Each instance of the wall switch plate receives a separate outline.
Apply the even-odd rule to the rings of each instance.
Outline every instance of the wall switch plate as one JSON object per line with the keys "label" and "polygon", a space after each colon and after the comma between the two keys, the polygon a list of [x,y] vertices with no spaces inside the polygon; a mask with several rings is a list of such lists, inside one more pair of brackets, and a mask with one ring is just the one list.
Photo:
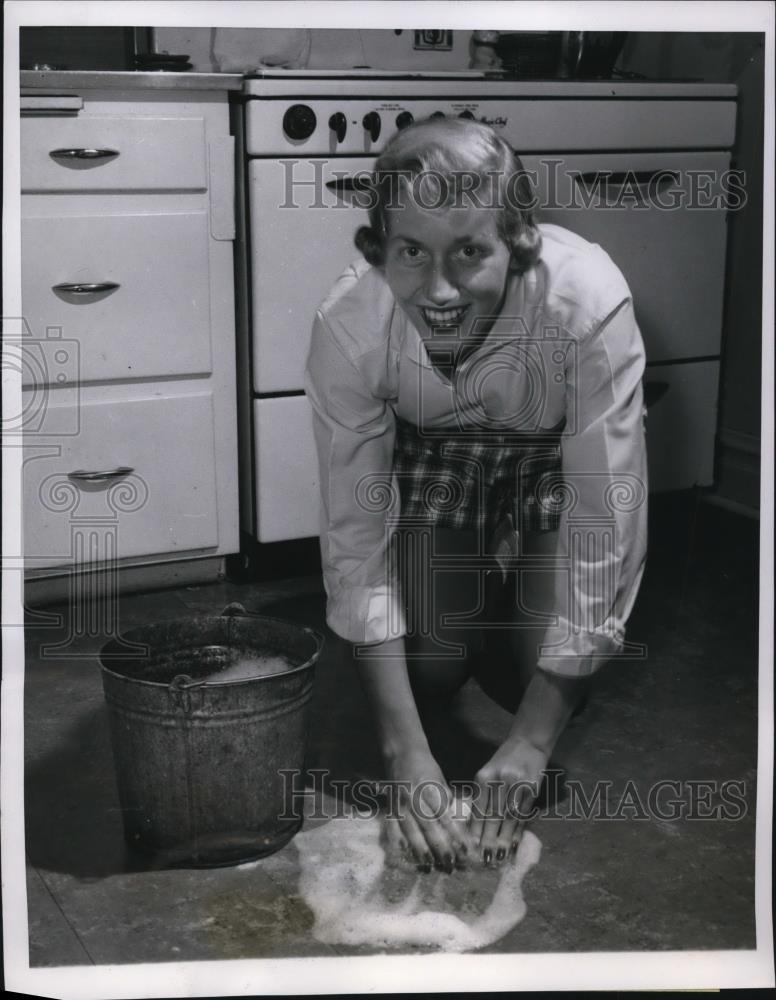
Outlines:
{"label": "wall switch plate", "polygon": [[416,30],[414,33],[414,41],[413,48],[417,50],[427,50],[448,51],[452,49],[452,31],[434,30]]}

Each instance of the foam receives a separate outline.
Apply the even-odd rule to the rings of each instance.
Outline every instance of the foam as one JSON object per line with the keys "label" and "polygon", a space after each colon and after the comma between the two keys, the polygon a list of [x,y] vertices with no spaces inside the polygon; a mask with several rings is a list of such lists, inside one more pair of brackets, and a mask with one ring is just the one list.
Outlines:
{"label": "foam", "polygon": [[324,944],[383,948],[417,946],[459,953],[486,947],[504,936],[525,917],[526,907],[521,888],[524,876],[541,856],[541,841],[529,831],[523,834],[515,859],[494,870],[477,865],[449,875],[442,872],[418,873],[413,864],[387,857],[383,845],[385,831],[380,816],[331,819],[327,824],[298,834],[294,840],[300,856],[300,893],[314,915],[313,936]]}
{"label": "foam", "polygon": [[283,655],[267,655],[244,656],[222,669],[207,675],[204,679],[207,683],[215,684],[224,682],[282,673],[292,669],[294,664]]}

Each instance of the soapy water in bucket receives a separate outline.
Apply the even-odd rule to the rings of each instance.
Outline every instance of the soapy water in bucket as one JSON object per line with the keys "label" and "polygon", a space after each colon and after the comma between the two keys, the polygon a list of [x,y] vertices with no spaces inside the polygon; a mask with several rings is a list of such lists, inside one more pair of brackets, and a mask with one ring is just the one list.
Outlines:
{"label": "soapy water in bucket", "polygon": [[271,653],[261,654],[254,652],[240,654],[238,651],[232,651],[233,655],[228,663],[221,670],[208,674],[205,679],[207,683],[220,683],[282,673],[292,669],[295,665],[286,656]]}
{"label": "soapy water in bucket", "polygon": [[151,653],[146,667],[142,672],[142,679],[147,681],[168,684],[177,676],[183,674],[195,682],[215,684],[272,676],[294,669],[297,665],[285,655],[275,650],[264,651],[219,645],[185,647],[155,655]]}

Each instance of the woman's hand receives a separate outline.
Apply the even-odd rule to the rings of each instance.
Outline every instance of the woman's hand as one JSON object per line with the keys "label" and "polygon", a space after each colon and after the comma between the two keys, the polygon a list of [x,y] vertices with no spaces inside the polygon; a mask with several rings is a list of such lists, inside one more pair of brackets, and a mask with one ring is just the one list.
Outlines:
{"label": "woman's hand", "polygon": [[388,838],[390,843],[403,840],[419,865],[429,871],[434,864],[451,872],[456,864],[461,865],[469,847],[469,833],[466,822],[454,819],[455,801],[443,775],[430,750],[409,681],[403,639],[394,639],[369,648],[369,655],[361,658],[358,669],[368,699],[372,708],[380,750],[385,763],[389,798]]}
{"label": "woman's hand", "polygon": [[420,870],[428,872],[434,866],[451,873],[455,867],[462,867],[472,845],[468,828],[460,813],[456,816],[456,802],[441,770],[429,751],[421,750],[405,750],[394,756],[388,764],[388,775],[390,783],[389,823],[398,823],[399,830],[408,850],[412,852]]}
{"label": "woman's hand", "polygon": [[536,668],[521,701],[509,735],[490,760],[475,776],[479,789],[473,805],[470,828],[477,849],[487,865],[494,859],[499,864],[510,850],[516,850],[522,827],[538,794],[550,756],[575,707],[587,691],[590,677],[562,677]]}
{"label": "woman's hand", "polygon": [[473,803],[469,826],[474,848],[488,866],[493,860],[499,865],[508,854],[516,852],[523,825],[538,794],[548,762],[548,753],[521,737],[510,736],[475,776],[479,791]]}

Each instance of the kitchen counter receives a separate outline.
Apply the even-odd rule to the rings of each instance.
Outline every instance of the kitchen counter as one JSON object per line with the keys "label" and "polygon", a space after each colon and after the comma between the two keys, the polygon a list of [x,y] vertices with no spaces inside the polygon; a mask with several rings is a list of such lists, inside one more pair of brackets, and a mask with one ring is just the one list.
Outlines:
{"label": "kitchen counter", "polygon": [[187,90],[240,90],[244,81],[241,74],[185,72],[178,73],[168,72],[135,71],[119,72],[109,71],[21,70],[20,75],[20,87],[23,94],[25,90],[43,91],[58,91],[85,88],[102,89]]}
{"label": "kitchen counter", "polygon": [[[539,81],[511,80],[494,77],[487,80],[490,94],[521,98],[579,97],[600,98],[614,97],[736,99],[737,87],[733,84],[676,81],[568,80],[543,80]],[[242,90],[245,76],[237,73],[163,72],[138,71],[22,70],[20,74],[20,91],[61,91],[88,87],[93,89],[210,90]],[[385,91],[386,81],[399,83],[421,76],[408,71],[284,70],[272,69],[257,75],[265,89],[276,85],[279,94],[295,88],[303,92],[311,78],[338,77],[346,81],[356,75],[360,78],[360,92],[366,93],[372,89]],[[482,82],[486,77],[482,72],[463,72],[457,73],[425,75],[424,90],[431,91],[436,81],[444,85],[446,78]]]}

